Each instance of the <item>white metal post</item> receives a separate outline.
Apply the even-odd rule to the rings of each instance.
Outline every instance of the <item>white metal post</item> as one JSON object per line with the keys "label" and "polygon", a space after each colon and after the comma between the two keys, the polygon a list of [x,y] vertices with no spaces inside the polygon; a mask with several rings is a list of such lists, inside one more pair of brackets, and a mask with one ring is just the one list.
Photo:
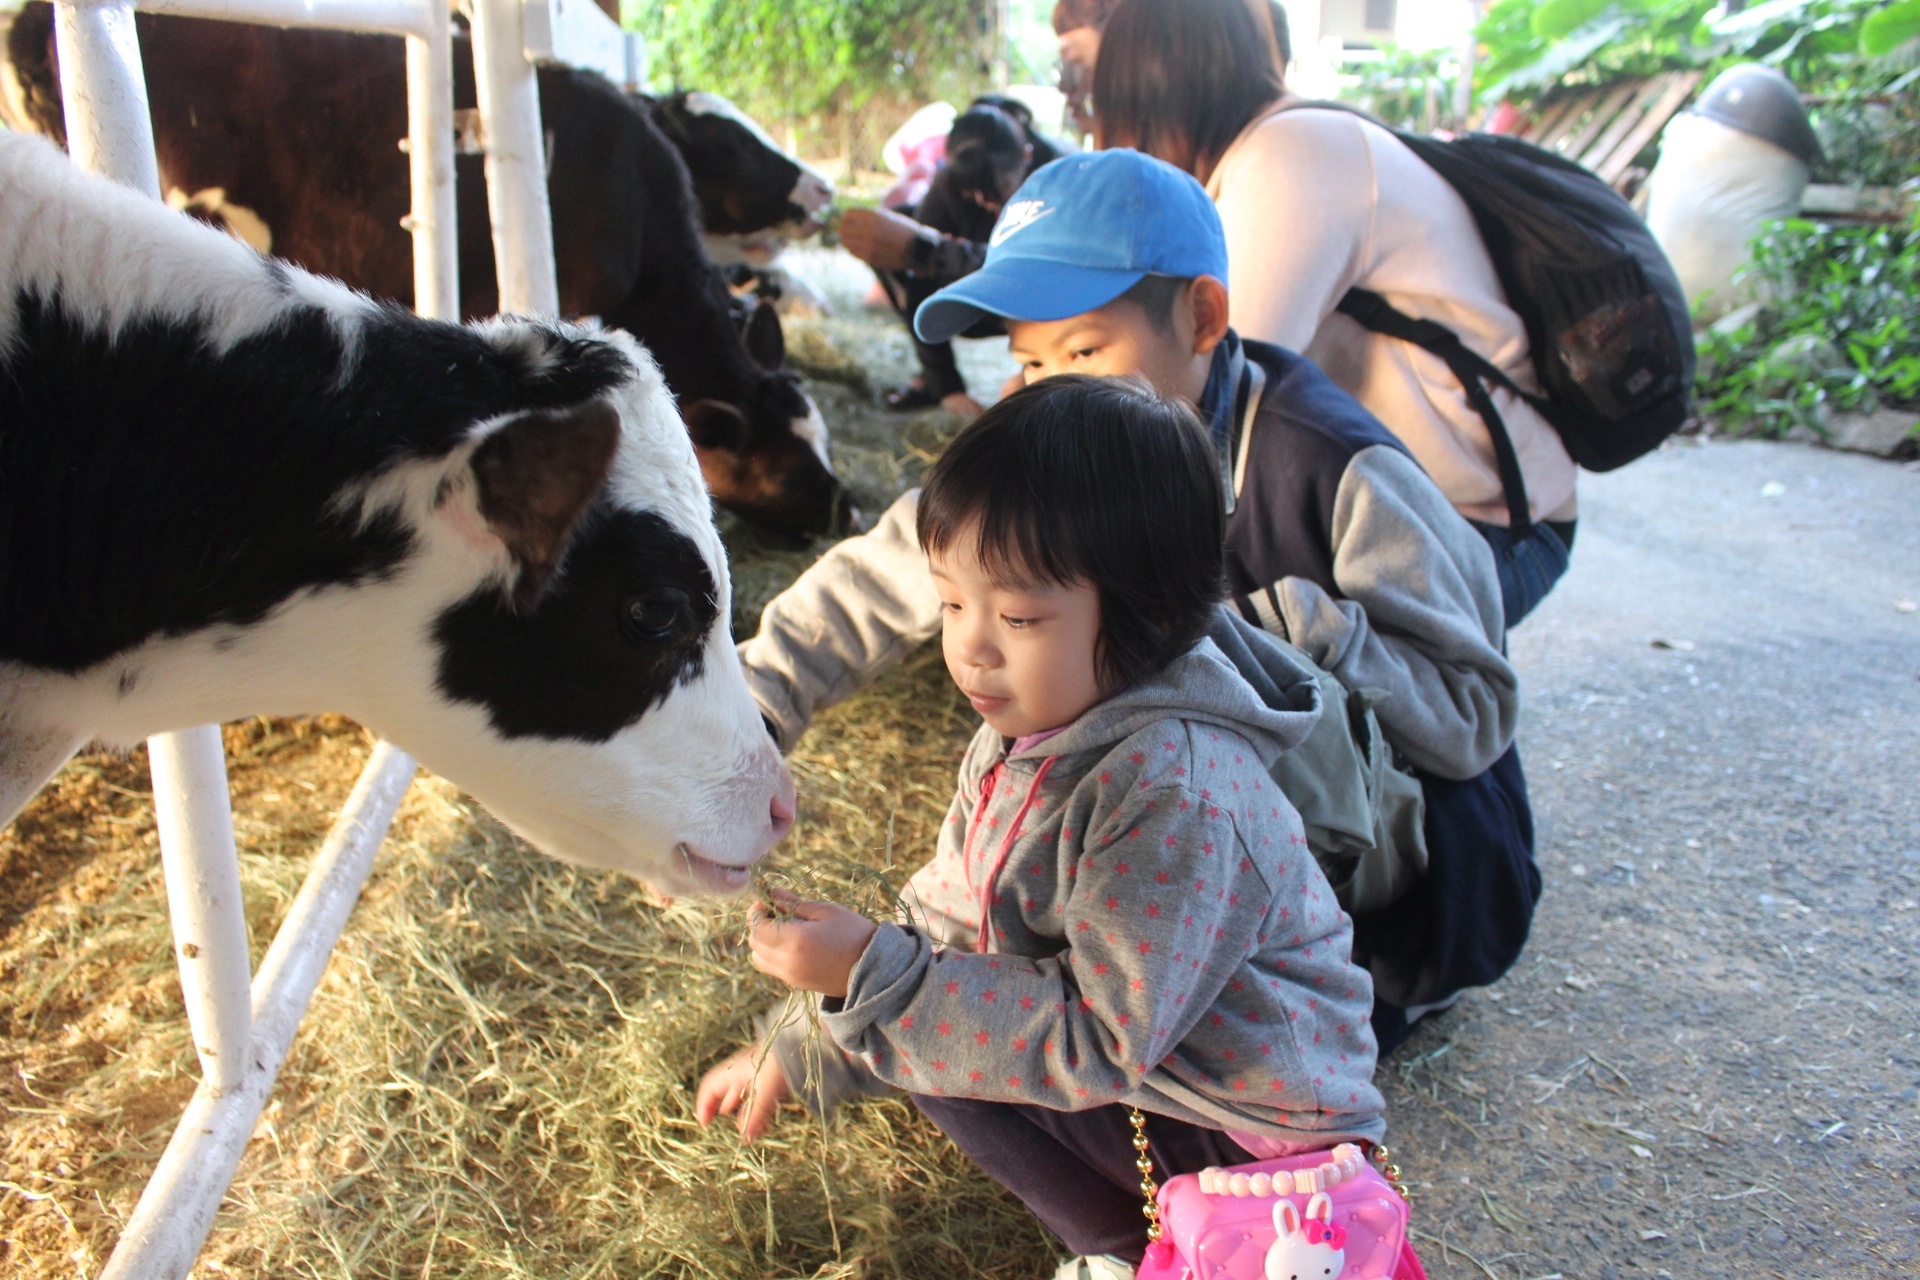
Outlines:
{"label": "white metal post", "polygon": [[527,56],[522,0],[471,0],[471,27],[477,98],[485,135],[485,170],[501,313],[558,315],[559,307],[550,213],[547,197],[545,149],[535,68]]}
{"label": "white metal post", "polygon": [[389,743],[379,743],[313,864],[251,988],[253,1034],[238,1081],[223,1093],[204,1081],[192,1099],[99,1280],[181,1280],[188,1275],[265,1104],[294,1035],[415,769],[414,761]]}
{"label": "white metal post", "polygon": [[59,3],[55,9],[55,29],[70,155],[80,167],[108,177],[158,199],[160,194],[150,115],[135,26],[134,5],[126,0],[110,0],[104,3]]}
{"label": "white metal post", "polygon": [[429,3],[426,7],[427,32],[406,36],[407,60],[410,176],[412,196],[408,227],[413,236],[415,308],[423,316],[452,321],[460,320],[454,158],[450,13],[445,3]]}
{"label": "white metal post", "polygon": [[[205,1079],[216,1092],[232,1087],[249,1037],[247,935],[233,838],[223,750],[217,726],[205,726],[148,740],[156,808],[174,939],[189,1020]],[[159,199],[158,171],[132,4],[62,4],[56,6],[56,36],[71,154],[77,164]]]}
{"label": "white metal post", "polygon": [[189,1022],[205,1082],[216,1097],[239,1084],[251,1033],[248,937],[232,823],[223,745],[219,727],[209,725],[151,738],[149,748],[154,800],[175,950]]}

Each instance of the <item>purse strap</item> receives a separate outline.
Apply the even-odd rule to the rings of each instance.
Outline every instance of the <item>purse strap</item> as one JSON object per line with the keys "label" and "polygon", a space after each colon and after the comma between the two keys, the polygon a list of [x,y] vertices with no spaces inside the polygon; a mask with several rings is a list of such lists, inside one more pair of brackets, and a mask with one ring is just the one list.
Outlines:
{"label": "purse strap", "polygon": [[[1146,1129],[1146,1116],[1139,1108],[1130,1106],[1128,1110],[1130,1123],[1133,1131],[1132,1144],[1136,1153],[1136,1168],[1141,1175],[1140,1189],[1144,1199],[1142,1211],[1148,1223],[1148,1239],[1150,1245],[1160,1242],[1163,1234],[1163,1227],[1157,1202],[1158,1186],[1156,1182]],[[1384,1143],[1366,1142],[1365,1146],[1371,1159],[1385,1180],[1402,1199],[1410,1201],[1410,1194],[1402,1182],[1402,1170],[1392,1160],[1391,1151]]]}
{"label": "purse strap", "polygon": [[1146,1117],[1138,1107],[1129,1107],[1129,1117],[1133,1132],[1132,1144],[1136,1152],[1136,1167],[1141,1175],[1140,1188],[1144,1198],[1143,1213],[1148,1223],[1147,1233],[1150,1246],[1160,1241],[1163,1231],[1157,1200],[1158,1187],[1153,1176],[1153,1167],[1146,1130]]}

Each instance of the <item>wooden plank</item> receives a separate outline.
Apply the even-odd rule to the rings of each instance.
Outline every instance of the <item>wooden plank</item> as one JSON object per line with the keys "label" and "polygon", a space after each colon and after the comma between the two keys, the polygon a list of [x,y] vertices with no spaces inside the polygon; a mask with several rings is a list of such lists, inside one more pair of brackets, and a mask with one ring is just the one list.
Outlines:
{"label": "wooden plank", "polygon": [[1594,141],[1580,153],[1569,157],[1596,171],[1599,162],[1612,154],[1619,142],[1632,131],[1653,104],[1669,86],[1663,78],[1657,77],[1643,83],[1634,94],[1631,101],[1615,117]]}
{"label": "wooden plank", "polygon": [[1593,168],[1609,184],[1619,181],[1638,154],[1686,104],[1703,76],[1701,70],[1673,74],[1666,89],[1638,123],[1613,150]]}
{"label": "wooden plank", "polygon": [[1644,87],[1645,81],[1628,81],[1606,91],[1597,108],[1581,127],[1569,135],[1563,145],[1556,145],[1552,149],[1575,160],[1582,156],[1593,139],[1603,131]]}
{"label": "wooden plank", "polygon": [[1539,144],[1539,140],[1561,126],[1569,115],[1575,113],[1588,97],[1588,91],[1580,90],[1561,95],[1548,105],[1546,112],[1534,120],[1519,134],[1523,140]]}

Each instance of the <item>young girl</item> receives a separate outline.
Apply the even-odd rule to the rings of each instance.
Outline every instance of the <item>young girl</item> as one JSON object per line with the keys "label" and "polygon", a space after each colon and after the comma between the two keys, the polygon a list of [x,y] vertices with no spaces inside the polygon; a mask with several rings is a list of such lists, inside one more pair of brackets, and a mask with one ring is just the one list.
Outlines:
{"label": "young girl", "polygon": [[[1148,1244],[1128,1111],[1144,1111],[1156,1178],[1202,1169],[1383,1135],[1367,974],[1349,961],[1351,927],[1307,848],[1298,816],[1265,767],[1308,732],[1314,712],[1270,709],[1204,635],[1222,592],[1222,501],[1212,444],[1185,405],[1156,399],[1143,383],[1065,376],[1039,382],[1002,401],[957,437],[932,471],[918,509],[918,530],[944,605],[943,647],[950,673],[985,721],[969,748],[937,852],[905,893],[914,924],[878,923],[833,904],[785,899],[783,920],[760,911],[750,941],[754,964],[797,989],[821,994],[821,1024],[847,1059],[834,1066],[899,1088],[990,1175],[1014,1192],[1079,1255],[1061,1274],[1129,1277]],[[741,1108],[743,1133],[756,1135],[797,1079],[790,1053],[764,1052],[747,1051],[711,1071],[698,1089],[701,1121]]]}

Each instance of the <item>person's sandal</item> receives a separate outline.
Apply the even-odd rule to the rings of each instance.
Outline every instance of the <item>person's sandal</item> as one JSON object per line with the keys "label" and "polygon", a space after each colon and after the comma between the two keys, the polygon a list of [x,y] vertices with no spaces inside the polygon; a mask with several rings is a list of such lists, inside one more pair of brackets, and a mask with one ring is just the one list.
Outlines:
{"label": "person's sandal", "polygon": [[888,410],[899,412],[911,412],[936,407],[942,403],[944,396],[931,390],[923,385],[911,385],[901,390],[889,392],[883,397]]}

